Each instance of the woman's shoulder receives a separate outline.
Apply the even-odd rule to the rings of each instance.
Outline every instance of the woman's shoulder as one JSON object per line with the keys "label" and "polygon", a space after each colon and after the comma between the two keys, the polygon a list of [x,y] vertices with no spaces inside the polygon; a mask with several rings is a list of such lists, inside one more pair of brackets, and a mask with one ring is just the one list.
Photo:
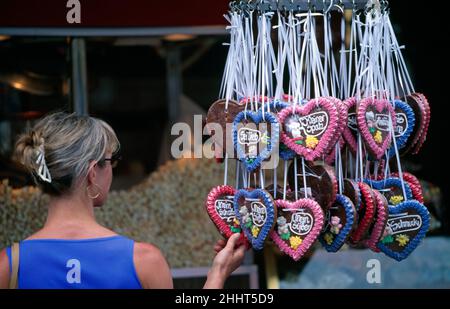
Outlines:
{"label": "woman's shoulder", "polygon": [[163,254],[159,248],[152,244],[143,242],[135,242],[133,259],[137,274],[142,286],[145,288],[173,288],[172,278],[169,266]]}
{"label": "woman's shoulder", "polygon": [[152,244],[143,242],[135,242],[134,251],[134,258],[135,262],[142,263],[148,265],[167,264],[166,260],[161,251],[158,247]]}

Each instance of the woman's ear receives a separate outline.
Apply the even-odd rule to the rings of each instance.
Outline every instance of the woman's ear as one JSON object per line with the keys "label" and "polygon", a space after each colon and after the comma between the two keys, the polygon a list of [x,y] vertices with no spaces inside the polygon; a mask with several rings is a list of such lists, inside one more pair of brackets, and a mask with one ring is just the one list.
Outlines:
{"label": "woman's ear", "polygon": [[97,161],[92,161],[91,163],[90,161],[87,178],[88,182],[88,186],[90,184],[94,184],[96,183],[96,179],[97,173],[96,171]]}

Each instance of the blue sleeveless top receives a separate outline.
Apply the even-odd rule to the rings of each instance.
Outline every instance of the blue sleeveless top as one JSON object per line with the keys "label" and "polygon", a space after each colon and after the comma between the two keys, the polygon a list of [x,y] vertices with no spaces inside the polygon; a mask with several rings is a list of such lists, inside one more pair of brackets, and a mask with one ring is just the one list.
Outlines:
{"label": "blue sleeveless top", "polygon": [[[33,239],[20,242],[20,255],[18,279],[18,288],[23,289],[138,289],[142,288],[137,276],[133,260],[134,241],[119,235],[109,237],[73,240],[53,239]],[[12,269],[11,248],[7,247],[7,253],[11,269]]]}

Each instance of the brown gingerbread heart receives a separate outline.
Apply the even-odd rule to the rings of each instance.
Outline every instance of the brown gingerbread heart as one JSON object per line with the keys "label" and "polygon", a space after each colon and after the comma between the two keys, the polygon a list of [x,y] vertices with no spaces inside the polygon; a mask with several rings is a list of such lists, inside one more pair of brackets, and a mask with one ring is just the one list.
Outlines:
{"label": "brown gingerbread heart", "polygon": [[[228,101],[228,105],[226,110],[226,99],[221,99],[212,104],[208,111],[206,119],[206,129],[209,135],[213,135],[215,146],[214,152],[217,159],[224,158],[226,149],[229,158],[235,158],[237,157],[235,149],[234,149],[232,133],[232,124],[236,115],[245,109],[245,105],[240,104],[235,101],[231,100]],[[219,125],[222,129],[222,134],[216,134],[215,124]]]}
{"label": "brown gingerbread heart", "polygon": [[[325,164],[310,162],[305,162],[306,180],[307,185],[308,197],[311,197],[318,202],[325,212],[330,208],[336,199],[337,191],[337,180],[333,168]],[[303,198],[304,196],[303,178],[301,161],[297,163],[297,180],[298,198]],[[295,189],[294,169],[295,165],[293,161],[289,168],[288,174],[289,186],[293,192]]]}

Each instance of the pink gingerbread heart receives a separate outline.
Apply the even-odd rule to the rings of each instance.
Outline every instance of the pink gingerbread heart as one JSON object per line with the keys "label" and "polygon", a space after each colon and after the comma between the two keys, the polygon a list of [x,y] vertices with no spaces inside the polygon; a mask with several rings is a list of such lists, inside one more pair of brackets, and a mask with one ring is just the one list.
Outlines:
{"label": "pink gingerbread heart", "polygon": [[391,135],[390,128],[392,124],[392,120],[396,119],[393,107],[388,100],[382,99],[364,98],[359,104],[357,110],[357,121],[361,135],[370,153],[376,157],[376,159],[381,159],[391,144]]}
{"label": "pink gingerbread heart", "polygon": [[370,249],[375,252],[380,252],[380,249],[377,248],[377,244],[383,236],[386,226],[388,218],[388,203],[386,199],[380,192],[376,190],[372,190],[376,209],[376,217],[370,234],[368,239],[364,240],[364,245]]}
{"label": "pink gingerbread heart", "polygon": [[347,108],[347,121],[343,131],[343,136],[345,140],[351,151],[355,154],[357,151],[357,140],[358,126],[356,118],[356,106],[357,101],[355,97],[352,97],[345,100],[344,103]]}
{"label": "pink gingerbread heart", "polygon": [[281,251],[292,257],[296,262],[307,252],[317,239],[324,225],[324,217],[323,210],[317,202],[311,199],[301,199],[294,202],[283,200],[276,200],[275,203],[278,209],[277,221],[274,229],[270,235],[272,239]]}
{"label": "pink gingerbread heart", "polygon": [[222,185],[212,189],[208,195],[205,204],[207,212],[213,222],[221,234],[228,239],[233,233],[241,233],[241,238],[239,242],[244,244],[248,249],[249,244],[242,231],[238,220],[235,214],[234,205],[234,196],[236,192],[236,189],[230,186]]}
{"label": "pink gingerbread heart", "polygon": [[313,161],[320,158],[328,153],[333,146],[332,142],[336,140],[336,136],[339,132],[340,120],[337,107],[329,98],[319,98],[311,100],[303,106],[296,105],[286,108],[279,113],[279,120],[283,127],[281,134],[281,141],[288,147],[309,161]]}

